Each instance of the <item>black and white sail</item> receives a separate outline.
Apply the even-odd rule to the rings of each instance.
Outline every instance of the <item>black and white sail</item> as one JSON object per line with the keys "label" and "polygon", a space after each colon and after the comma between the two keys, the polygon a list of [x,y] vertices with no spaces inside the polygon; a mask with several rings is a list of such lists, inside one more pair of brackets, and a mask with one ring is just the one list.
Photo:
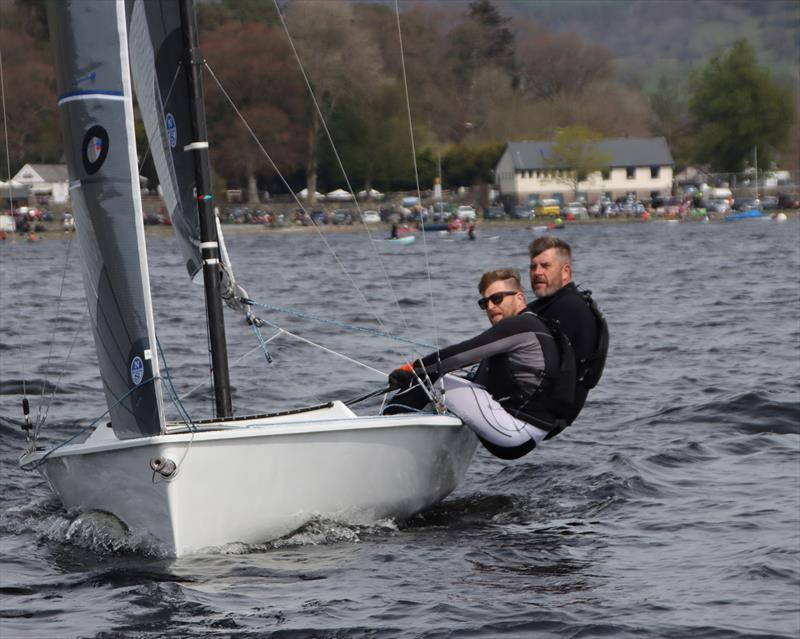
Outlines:
{"label": "black and white sail", "polygon": [[73,210],[82,256],[84,282],[100,369],[113,429],[118,438],[126,439],[161,433],[164,421],[157,354],[147,266],[133,112],[126,19],[126,3],[122,0],[95,2],[60,0],[49,5],[56,71]]}
{"label": "black and white sail", "polygon": [[189,81],[182,35],[182,24],[179,2],[155,0],[127,0],[129,14],[129,41],[131,61],[131,71],[141,115],[147,134],[149,147],[159,179],[165,204],[180,245],[185,265],[192,278],[202,269],[201,236],[197,202],[195,154],[189,152],[193,143]]}

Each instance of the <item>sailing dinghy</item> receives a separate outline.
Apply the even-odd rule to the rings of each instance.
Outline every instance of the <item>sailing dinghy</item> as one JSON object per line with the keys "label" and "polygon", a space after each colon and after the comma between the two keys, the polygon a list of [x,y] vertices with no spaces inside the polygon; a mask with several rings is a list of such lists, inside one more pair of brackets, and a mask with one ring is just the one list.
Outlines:
{"label": "sailing dinghy", "polygon": [[[23,468],[38,468],[67,509],[111,513],[133,532],[153,537],[168,555],[180,556],[234,542],[260,543],[289,533],[317,516],[361,525],[385,518],[406,518],[440,501],[460,483],[476,448],[476,437],[454,416],[433,413],[387,416],[358,416],[340,401],[278,414],[234,417],[229,388],[222,299],[229,296],[230,275],[219,276],[225,256],[212,210],[210,173],[202,96],[202,65],[193,0],[167,1],[120,0],[97,2],[59,0],[47,6],[55,54],[72,204],[81,253],[85,290],[108,412],[85,441],[41,449],[35,438],[20,463]],[[134,86],[167,205],[189,275],[204,274],[217,417],[201,420],[166,421],[164,407],[168,386],[163,384],[150,293],[134,130],[133,91]]]}

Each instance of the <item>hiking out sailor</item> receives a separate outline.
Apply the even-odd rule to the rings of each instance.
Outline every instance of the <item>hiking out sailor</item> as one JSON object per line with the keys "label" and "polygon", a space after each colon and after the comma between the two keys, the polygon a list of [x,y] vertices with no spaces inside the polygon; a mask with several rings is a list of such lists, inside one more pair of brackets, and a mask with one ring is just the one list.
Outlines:
{"label": "hiking out sailor", "polygon": [[[445,404],[447,410],[458,416],[475,433],[490,452],[503,459],[515,459],[527,453],[542,441],[565,427],[574,395],[575,374],[574,359],[567,340],[553,336],[546,323],[527,309],[517,269],[506,268],[488,272],[482,276],[478,288],[481,295],[478,304],[493,326],[475,337],[442,349],[390,373],[390,386],[399,390],[385,409],[386,415],[422,409],[430,400],[425,382],[433,384],[433,394]],[[476,365],[478,369],[467,379],[449,373]]]}
{"label": "hiking out sailor", "polygon": [[559,238],[547,235],[536,238],[529,246],[531,287],[536,298],[527,308],[553,325],[553,330],[562,332],[568,339],[574,353],[576,376],[573,401],[565,417],[571,423],[580,412],[584,404],[589,390],[595,386],[601,377],[606,359],[609,339],[607,323],[591,296],[591,291],[581,291],[572,281],[572,254],[570,245]]}

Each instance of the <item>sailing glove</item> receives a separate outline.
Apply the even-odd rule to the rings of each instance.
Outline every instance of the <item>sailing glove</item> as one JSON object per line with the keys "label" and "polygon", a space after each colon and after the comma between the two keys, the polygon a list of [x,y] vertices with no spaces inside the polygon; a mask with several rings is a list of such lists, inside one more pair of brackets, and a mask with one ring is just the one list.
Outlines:
{"label": "sailing glove", "polygon": [[407,363],[391,372],[388,379],[389,387],[393,390],[404,389],[409,387],[415,379],[414,369],[412,364]]}

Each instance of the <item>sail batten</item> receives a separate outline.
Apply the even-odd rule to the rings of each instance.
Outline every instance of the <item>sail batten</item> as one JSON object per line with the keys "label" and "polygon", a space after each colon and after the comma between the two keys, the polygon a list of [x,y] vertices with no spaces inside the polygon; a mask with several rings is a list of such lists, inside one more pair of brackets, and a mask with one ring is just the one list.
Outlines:
{"label": "sail batten", "polygon": [[129,68],[125,1],[87,3],[61,0],[48,5],[57,62],[56,69],[72,204],[82,257],[83,277],[93,334],[112,427],[117,438],[126,439],[162,433],[164,420],[149,284],[133,116],[132,89]]}

